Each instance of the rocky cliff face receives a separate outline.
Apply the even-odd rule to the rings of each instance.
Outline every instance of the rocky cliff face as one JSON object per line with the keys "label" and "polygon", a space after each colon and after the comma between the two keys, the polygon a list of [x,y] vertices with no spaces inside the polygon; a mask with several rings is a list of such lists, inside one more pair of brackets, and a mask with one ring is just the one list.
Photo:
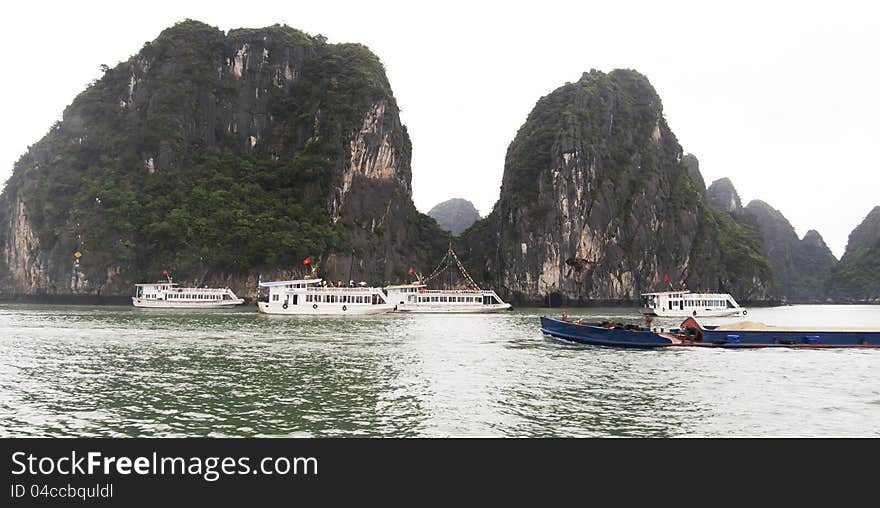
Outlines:
{"label": "rocky cliff face", "polygon": [[792,302],[821,302],[826,300],[831,272],[837,261],[818,232],[811,230],[800,240],[793,227],[781,212],[761,200],[753,200],[745,208],[742,212],[756,223],[761,233],[766,253],[785,298]]}
{"label": "rocky cliff face", "polygon": [[539,302],[553,297],[576,301],[598,300],[633,301],[642,292],[670,287],[662,281],[666,273],[673,285],[686,284],[689,289],[729,291],[742,300],[767,300],[776,295],[772,274],[757,240],[725,214],[717,213],[706,204],[683,159],[682,149],[663,117],[661,102],[647,78],[631,70],[618,70],[605,74],[594,70],[540,99],[508,148],[500,198],[490,216],[474,225],[460,242],[461,258],[487,260],[471,268],[472,274],[516,300]]}
{"label": "rocky cliff face", "polygon": [[439,226],[443,229],[449,231],[454,235],[458,235],[480,219],[479,213],[472,203],[467,200],[458,198],[454,198],[437,204],[426,214],[436,220]]}
{"label": "rocky cliff face", "polygon": [[705,197],[707,191],[704,179],[700,171],[699,161],[695,155],[688,153],[683,155],[682,162],[687,171],[689,176],[694,183],[698,191]]}
{"label": "rocky cliff face", "polygon": [[860,225],[855,228],[850,235],[845,253],[838,264],[832,272],[830,294],[834,300],[846,302],[865,303],[880,303],[880,205],[869,213]]}
{"label": "rocky cliff face", "polygon": [[309,255],[330,279],[393,280],[413,264],[430,265],[447,240],[430,219],[416,211],[411,200],[410,141],[380,61],[365,47],[355,44],[333,44],[286,26],[222,31],[191,20],[170,27],[133,57],[109,70],[72,102],[59,122],[18,161],[0,199],[0,294],[129,294],[132,282],[155,279],[163,268],[171,268],[179,280],[210,284],[229,283],[240,293],[253,294],[252,282],[260,275],[265,279],[305,273],[300,260]]}
{"label": "rocky cliff face", "polygon": [[731,181],[727,178],[722,178],[713,182],[709,187],[706,194],[709,205],[715,210],[736,215],[740,214],[742,210],[742,206],[740,197]]}
{"label": "rocky cliff face", "polygon": [[865,218],[849,235],[847,247],[844,255],[840,261],[849,260],[875,247],[880,239],[880,205],[870,211]]}

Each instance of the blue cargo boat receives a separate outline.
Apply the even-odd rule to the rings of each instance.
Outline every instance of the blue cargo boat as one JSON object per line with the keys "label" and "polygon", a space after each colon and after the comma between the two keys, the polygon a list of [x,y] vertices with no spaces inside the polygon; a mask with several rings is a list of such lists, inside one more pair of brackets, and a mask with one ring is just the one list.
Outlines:
{"label": "blue cargo boat", "polygon": [[880,330],[799,330],[766,325],[759,323],[741,323],[723,328],[703,325],[693,318],[687,318],[680,327],[668,330],[616,323],[600,323],[578,322],[541,316],[541,329],[543,333],[561,339],[584,344],[634,348],[689,347],[755,348],[764,347],[831,348],[880,348]]}

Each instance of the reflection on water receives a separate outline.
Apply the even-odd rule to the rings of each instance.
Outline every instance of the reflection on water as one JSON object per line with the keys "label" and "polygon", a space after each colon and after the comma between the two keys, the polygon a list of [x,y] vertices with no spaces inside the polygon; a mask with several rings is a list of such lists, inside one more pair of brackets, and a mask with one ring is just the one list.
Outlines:
{"label": "reflection on water", "polygon": [[[743,351],[692,349],[643,351],[572,345],[542,336],[537,318],[548,310],[526,309],[495,315],[385,315],[357,319],[259,315],[251,310],[189,311],[111,307],[3,305],[0,309],[0,436],[726,436],[877,436],[880,431],[880,350],[813,351],[784,349]],[[779,324],[876,325],[880,306],[796,306],[750,310],[749,319]],[[631,308],[572,309],[569,315],[597,320],[633,321],[638,316]],[[677,322],[657,320],[655,326],[676,326]]]}

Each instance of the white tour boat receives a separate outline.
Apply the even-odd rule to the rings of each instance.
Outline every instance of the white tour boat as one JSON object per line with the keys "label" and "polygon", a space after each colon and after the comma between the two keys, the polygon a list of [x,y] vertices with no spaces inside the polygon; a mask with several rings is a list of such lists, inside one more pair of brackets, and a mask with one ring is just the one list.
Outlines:
{"label": "white tour boat", "polygon": [[424,284],[409,284],[403,285],[387,286],[385,289],[391,303],[396,305],[396,310],[403,312],[428,313],[481,313],[503,311],[511,308],[511,304],[505,302],[492,290],[475,289],[471,290],[428,290]]}
{"label": "white tour boat", "polygon": [[[511,309],[511,304],[504,302],[493,290],[481,289],[470,276],[457,257],[450,244],[446,254],[432,274],[416,283],[388,286],[385,289],[391,303],[395,305],[397,311],[423,313],[482,313],[502,311]],[[464,286],[468,289],[446,289],[428,290],[425,283],[442,275],[448,269],[450,273],[449,286]],[[453,263],[462,278],[454,285],[452,281]]]}
{"label": "white tour boat", "polygon": [[664,317],[716,317],[743,316],[747,315],[747,310],[741,307],[730,294],[708,293],[694,293],[687,291],[667,291],[667,292],[642,293],[642,304],[640,311],[646,315]]}
{"label": "white tour boat", "polygon": [[170,281],[164,282],[162,281],[150,284],[136,284],[136,295],[132,297],[132,302],[135,307],[156,308],[192,308],[196,309],[211,308],[224,308],[243,304],[244,300],[236,296],[233,291],[228,288],[205,288],[181,287]]}
{"label": "white tour boat", "polygon": [[311,315],[363,315],[383,313],[393,311],[394,305],[388,302],[386,296],[380,288],[370,287],[335,287],[322,285],[322,279],[304,279],[297,280],[262,282],[258,285],[262,288],[268,288],[268,301],[258,301],[259,312],[270,314]]}

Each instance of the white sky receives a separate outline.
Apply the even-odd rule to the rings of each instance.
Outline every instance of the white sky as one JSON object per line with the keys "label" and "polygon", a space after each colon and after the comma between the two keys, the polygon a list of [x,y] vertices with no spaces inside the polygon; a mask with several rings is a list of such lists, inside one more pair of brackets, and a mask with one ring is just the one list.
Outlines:
{"label": "white sky", "polygon": [[842,256],[849,233],[880,200],[877,150],[880,146],[880,71],[876,62],[880,41],[880,17],[871,2],[777,2],[571,1],[495,2],[285,1],[192,2],[156,0],[134,6],[116,2],[12,2],[4,6],[4,25],[0,37],[4,55],[0,85],[0,181],[6,182],[15,161],[61,117],[62,109],[100,73],[99,67],[124,61],[165,28],[188,17],[225,29],[285,23],[313,34],[322,33],[332,42],[361,42],[382,59],[413,143],[413,188],[415,205],[424,212],[439,202],[456,196],[471,200],[483,215],[488,214],[498,197],[506,149],[538,98],[591,69],[634,68],[648,77],[663,100],[666,118],[685,150],[697,154],[706,183],[725,176],[733,181],[744,201],[761,198],[783,212],[802,236],[808,229],[818,229],[837,257]]}

